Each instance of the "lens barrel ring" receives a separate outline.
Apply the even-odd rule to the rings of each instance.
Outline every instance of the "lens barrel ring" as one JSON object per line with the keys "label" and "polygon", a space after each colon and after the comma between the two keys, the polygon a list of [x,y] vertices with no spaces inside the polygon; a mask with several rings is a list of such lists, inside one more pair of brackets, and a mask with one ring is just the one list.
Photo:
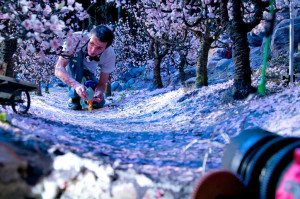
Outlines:
{"label": "lens barrel ring", "polygon": [[249,189],[251,193],[255,194],[254,198],[259,198],[259,178],[261,171],[264,167],[269,159],[281,149],[295,142],[299,141],[299,138],[293,137],[276,137],[268,142],[259,149],[257,150],[255,154],[252,158],[250,162],[246,165],[241,175],[244,180],[245,186]]}
{"label": "lens barrel ring", "polygon": [[276,188],[279,182],[280,178],[288,166],[292,163],[293,159],[293,155],[294,149],[300,147],[300,140],[298,141],[293,143],[283,148],[271,157],[266,164],[259,178],[260,178],[260,198],[262,199],[266,199],[275,198]]}
{"label": "lens barrel ring", "polygon": [[231,171],[240,175],[242,173],[240,173],[243,167],[243,164],[249,162],[249,155],[250,153],[250,157],[254,155],[252,150],[255,150],[263,145],[270,140],[280,136],[276,135],[278,134],[271,133],[262,129],[257,128],[255,129],[251,129],[245,130],[237,136],[231,139],[231,140],[230,144],[225,147],[224,154],[222,160],[222,168],[227,169]]}

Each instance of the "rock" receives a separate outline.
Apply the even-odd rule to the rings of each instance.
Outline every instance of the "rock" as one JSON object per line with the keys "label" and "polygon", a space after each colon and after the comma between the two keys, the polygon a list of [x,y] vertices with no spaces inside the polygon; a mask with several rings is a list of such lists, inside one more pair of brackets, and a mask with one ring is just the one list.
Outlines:
{"label": "rock", "polygon": [[122,85],[120,84],[117,89],[116,91],[122,91],[123,89]]}
{"label": "rock", "polygon": [[218,61],[224,58],[222,57],[212,57],[208,59],[208,62],[213,61]]}
{"label": "rock", "polygon": [[196,77],[196,69],[197,71],[196,67],[191,67],[193,68],[189,68],[185,70],[184,70],[186,77],[186,79],[188,79],[192,77]]}
{"label": "rock", "polygon": [[176,86],[174,85],[179,85],[181,82],[179,74],[179,72],[176,72],[171,78],[171,85]]}
{"label": "rock", "polygon": [[231,34],[227,33],[223,35],[222,34],[222,39],[225,40],[229,40],[230,36],[230,35]]}
{"label": "rock", "polygon": [[134,90],[148,89],[152,86],[152,82],[153,83],[151,79],[139,78],[138,78],[132,86],[132,88],[136,89]]}
{"label": "rock", "polygon": [[123,83],[120,83],[120,86],[121,90],[126,90],[127,88],[127,84]]}
{"label": "rock", "polygon": [[18,180],[22,177],[20,171],[25,171],[27,168],[27,162],[25,159],[18,155],[16,151],[11,147],[1,142],[0,143],[0,155],[1,153],[0,160],[0,166],[1,164],[0,171],[0,182],[5,183],[9,183]]}
{"label": "rock", "polygon": [[111,89],[112,91],[116,91],[120,86],[120,83],[115,81],[115,83],[114,81],[111,85]]}
{"label": "rock", "polygon": [[135,67],[131,67],[133,68],[130,68],[129,72],[131,76],[131,77],[135,78],[140,76],[146,71],[145,67],[141,67],[137,68]]}
{"label": "rock", "polygon": [[224,50],[225,52],[224,48],[222,48],[217,51],[218,53],[218,55],[217,56],[222,58],[226,57],[225,56]]}
{"label": "rock", "polygon": [[136,78],[132,78],[127,82],[125,84],[127,89],[130,89],[133,85],[135,82]]}
{"label": "rock", "polygon": [[[232,58],[232,47],[230,46],[226,46],[228,47],[221,48],[217,48],[216,51],[210,51],[209,56],[210,59],[215,60],[219,60],[223,58],[227,58],[228,59]],[[229,44],[231,45],[230,42]]]}
{"label": "rock", "polygon": [[126,73],[121,75],[119,78],[119,80],[125,82],[129,81],[132,77],[130,73],[131,72],[126,72]]}
{"label": "rock", "polygon": [[53,162],[53,169],[51,173],[43,178],[38,185],[33,188],[33,193],[35,193],[37,197],[35,198],[43,198],[52,199],[56,198],[67,199],[132,199],[142,198],[145,199],[149,198],[174,199],[173,192],[181,192],[181,189],[172,184],[163,184],[159,185],[144,175],[137,173],[134,169],[124,170],[119,170],[108,164],[104,164],[100,161],[94,161],[84,158],[82,158],[72,153],[68,153],[64,155],[56,157]]}
{"label": "rock", "polygon": [[[277,57],[278,56],[282,53],[287,53],[289,50],[289,20],[285,19],[286,20],[283,20],[275,27],[274,32],[272,36],[270,48],[272,53],[273,57]],[[296,50],[300,41],[300,34],[296,34],[300,32],[300,17],[299,17],[295,19],[294,26],[294,33],[295,31],[294,38],[294,42],[295,52]]]}
{"label": "rock", "polygon": [[250,48],[250,65],[252,69],[256,70],[261,68],[263,63],[263,55],[260,50],[260,47],[254,47]]}
{"label": "rock", "polygon": [[[284,8],[280,9],[277,13],[276,11],[276,16],[279,16],[285,19],[289,19],[290,17],[290,12],[289,7]],[[300,9],[296,9],[294,10],[295,16],[299,16],[299,13]]]}
{"label": "rock", "polygon": [[209,50],[209,57],[219,57],[219,51],[223,49],[221,48],[213,48]]}
{"label": "rock", "polygon": [[149,80],[153,80],[153,74],[152,73],[144,77],[144,79]]}
{"label": "rock", "polygon": [[[172,76],[170,80],[172,86],[181,84],[180,76],[179,72],[177,72],[173,75]],[[192,77],[196,77],[196,67],[191,67],[193,68],[189,68],[185,70],[185,74],[187,80],[188,79]]]}
{"label": "rock", "polygon": [[219,61],[215,67],[208,71],[208,85],[213,84],[225,82],[233,78],[234,70],[234,61],[231,59],[223,59]]}
{"label": "rock", "polygon": [[129,71],[124,74],[121,75],[118,80],[125,82],[128,82],[130,79],[138,77],[144,74],[146,70],[145,67],[138,67],[140,68],[134,67],[129,67]]}
{"label": "rock", "polygon": [[26,176],[26,171],[28,166],[28,162],[15,151],[15,149],[1,142],[0,143],[0,194],[0,198],[6,199],[17,199],[29,197],[31,196],[30,189],[29,185],[22,179]]}
{"label": "rock", "polygon": [[217,70],[222,71],[226,69],[232,61],[232,59],[223,59],[219,61],[216,66],[214,70]]}
{"label": "rock", "polygon": [[112,191],[113,199],[134,199],[138,198],[137,195],[137,191],[135,189],[134,185],[131,183],[126,183],[119,185],[113,187]]}
{"label": "rock", "polygon": [[264,35],[261,31],[259,34],[255,34],[255,33],[250,34],[250,31],[247,35],[249,45],[254,47],[261,46],[261,45],[263,41]]}
{"label": "rock", "polygon": [[194,85],[196,81],[196,77],[192,77],[188,79],[187,79],[185,83],[186,83],[187,87],[188,86]]}
{"label": "rock", "polygon": [[110,165],[102,166],[99,164],[102,162],[94,162],[90,160],[81,158],[77,155],[70,153],[60,156],[54,158],[53,165],[53,169],[51,173],[43,178],[33,189],[34,194],[42,196],[40,198],[48,198],[50,199],[59,198],[57,197],[67,199],[67,198],[78,199],[95,199],[107,196],[106,198],[111,198],[108,194],[108,190],[110,185],[111,179],[110,179],[114,174],[114,172]]}
{"label": "rock", "polygon": [[214,72],[214,68],[215,69],[217,64],[221,59],[221,58],[217,60],[215,60],[212,58],[213,59],[209,59],[207,66],[208,73],[210,73]]}

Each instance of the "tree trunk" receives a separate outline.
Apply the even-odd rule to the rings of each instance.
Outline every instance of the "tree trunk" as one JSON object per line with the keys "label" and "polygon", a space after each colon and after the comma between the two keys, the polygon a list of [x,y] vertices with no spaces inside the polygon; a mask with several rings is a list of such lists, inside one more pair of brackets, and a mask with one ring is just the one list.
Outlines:
{"label": "tree trunk", "polygon": [[234,61],[235,65],[234,72],[234,76],[233,95],[234,99],[242,99],[246,97],[251,93],[256,91],[256,89],[251,86],[251,79],[250,56],[250,50],[248,45],[247,36],[247,29],[242,26],[238,26],[238,24],[237,23],[233,23],[232,28],[231,26],[230,36],[233,41],[233,45]]}
{"label": "tree trunk", "polygon": [[111,74],[109,77],[109,80],[107,84],[106,89],[105,95],[107,96],[111,96],[112,95],[111,86]]}
{"label": "tree trunk", "polygon": [[197,88],[204,86],[208,86],[207,67],[208,58],[208,54],[210,47],[211,44],[210,39],[203,39],[203,40],[201,43],[200,49],[199,49],[197,57],[197,69],[196,80],[195,84]]}
{"label": "tree trunk", "polygon": [[15,72],[14,71],[14,61],[13,56],[16,51],[17,47],[17,40],[15,39],[11,39],[9,40],[5,40],[1,43],[0,52],[0,63],[1,73],[5,75],[6,76],[15,78],[16,76]]}
{"label": "tree trunk", "polygon": [[35,93],[37,96],[42,96],[41,83],[41,81],[37,80],[36,79],[36,83],[38,86],[37,91],[36,89]]}
{"label": "tree trunk", "polygon": [[186,62],[186,56],[184,54],[180,54],[180,58],[179,71],[180,79],[183,86],[184,84],[184,83],[186,80],[186,76],[184,70],[184,69]]}
{"label": "tree trunk", "polygon": [[243,20],[243,10],[241,2],[238,0],[232,0],[232,8],[231,15],[233,19],[229,20],[229,12],[227,6],[228,0],[223,0],[220,5],[221,11],[221,15],[222,23],[227,29],[233,42],[233,54],[235,66],[234,71],[234,76],[233,95],[234,99],[242,99],[246,97],[251,93],[256,91],[256,88],[251,86],[251,79],[250,56],[250,52],[249,45],[247,39],[247,32],[251,31],[260,21],[262,17],[263,10],[268,4],[267,2],[257,1],[252,2],[255,8],[255,15],[250,23],[245,23]]}
{"label": "tree trunk", "polygon": [[49,83],[45,83],[45,93],[49,94],[50,93],[49,90]]}
{"label": "tree trunk", "polygon": [[161,71],[160,67],[162,59],[165,57],[169,49],[169,46],[165,44],[164,43],[164,48],[161,48],[161,54],[160,51],[161,44],[157,41],[153,39],[152,38],[150,44],[149,49],[149,53],[150,57],[154,58],[153,77],[153,87],[156,88],[162,88],[163,86],[160,71]]}
{"label": "tree trunk", "polygon": [[156,57],[155,57],[154,61],[153,76],[154,74],[153,79],[153,84],[154,88],[163,88],[163,87],[160,71],[161,59]]}

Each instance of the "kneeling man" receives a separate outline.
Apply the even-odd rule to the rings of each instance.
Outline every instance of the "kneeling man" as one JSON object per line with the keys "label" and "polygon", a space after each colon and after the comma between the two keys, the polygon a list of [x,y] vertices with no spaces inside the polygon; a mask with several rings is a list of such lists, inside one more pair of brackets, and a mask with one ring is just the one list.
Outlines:
{"label": "kneeling man", "polygon": [[[74,33],[72,38],[67,39],[63,47],[64,55],[60,56],[55,67],[55,75],[69,86],[69,99],[67,107],[73,110],[79,110],[83,107],[80,102],[80,98],[87,100],[88,94],[86,93],[87,87],[85,83],[87,80],[95,82],[95,93],[93,99],[93,108],[100,108],[104,106],[105,102],[103,94],[104,94],[109,76],[110,73],[114,70],[116,57],[114,50],[111,46],[114,36],[113,32],[105,26],[100,25],[96,27],[89,33]],[[96,77],[97,66],[101,67],[100,77],[98,81]],[[79,41],[74,41],[74,39]]]}

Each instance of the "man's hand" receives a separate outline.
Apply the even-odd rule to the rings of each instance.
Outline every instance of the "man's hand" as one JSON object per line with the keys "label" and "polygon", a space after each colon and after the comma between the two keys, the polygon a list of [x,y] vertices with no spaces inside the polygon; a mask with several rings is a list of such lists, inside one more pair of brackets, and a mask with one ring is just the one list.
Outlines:
{"label": "man's hand", "polygon": [[93,100],[99,103],[100,102],[103,100],[103,92],[100,90],[96,90],[94,96]]}
{"label": "man's hand", "polygon": [[86,100],[88,100],[88,94],[86,93],[86,89],[87,89],[84,85],[80,84],[75,88],[76,93],[82,98]]}

